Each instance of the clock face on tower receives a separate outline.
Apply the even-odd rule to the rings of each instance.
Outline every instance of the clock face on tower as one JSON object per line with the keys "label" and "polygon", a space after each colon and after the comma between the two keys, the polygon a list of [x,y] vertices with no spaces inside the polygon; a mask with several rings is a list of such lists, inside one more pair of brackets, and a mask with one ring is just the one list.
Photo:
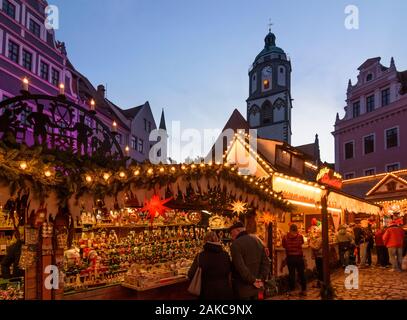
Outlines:
{"label": "clock face on tower", "polygon": [[265,67],[262,72],[262,75],[265,77],[270,77],[272,73],[272,67],[270,66],[266,67]]}

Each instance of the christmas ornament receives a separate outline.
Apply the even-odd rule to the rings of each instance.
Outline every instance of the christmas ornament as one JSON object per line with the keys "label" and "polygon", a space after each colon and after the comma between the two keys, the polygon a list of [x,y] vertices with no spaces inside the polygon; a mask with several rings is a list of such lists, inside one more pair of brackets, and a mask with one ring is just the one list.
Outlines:
{"label": "christmas ornament", "polygon": [[148,217],[150,218],[150,222],[153,223],[154,219],[159,216],[165,217],[165,212],[170,208],[163,206],[167,203],[172,200],[172,198],[164,199],[166,200],[161,200],[159,196],[155,195],[149,200],[151,201],[146,201],[144,207],[140,210],[144,212],[147,211],[148,213]]}
{"label": "christmas ornament", "polygon": [[274,216],[269,212],[265,212],[264,214],[259,217],[259,221],[267,225],[272,222],[274,221]]}
{"label": "christmas ornament", "polygon": [[241,202],[243,201],[237,200],[239,201],[235,201],[231,204],[231,208],[233,212],[238,214],[239,215],[245,213],[247,210],[247,203]]}

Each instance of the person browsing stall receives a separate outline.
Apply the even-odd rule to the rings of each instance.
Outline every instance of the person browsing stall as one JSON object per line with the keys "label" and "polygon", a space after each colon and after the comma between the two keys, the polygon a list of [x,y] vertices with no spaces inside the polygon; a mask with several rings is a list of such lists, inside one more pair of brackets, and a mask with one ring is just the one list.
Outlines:
{"label": "person browsing stall", "polygon": [[233,270],[232,276],[234,293],[236,298],[243,300],[258,300],[259,291],[264,287],[264,282],[267,278],[270,272],[270,261],[266,255],[265,247],[259,239],[248,234],[244,226],[241,222],[236,222],[230,229],[230,233],[233,240],[231,247]]}

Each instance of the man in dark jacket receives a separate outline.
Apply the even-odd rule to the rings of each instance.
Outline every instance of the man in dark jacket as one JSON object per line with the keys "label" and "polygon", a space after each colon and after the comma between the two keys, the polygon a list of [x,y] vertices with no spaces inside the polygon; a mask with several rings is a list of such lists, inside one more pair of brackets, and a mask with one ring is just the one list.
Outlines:
{"label": "man in dark jacket", "polygon": [[270,261],[266,255],[265,248],[261,241],[256,237],[248,234],[244,226],[240,221],[230,228],[230,233],[233,240],[231,248],[233,271],[232,275],[233,279],[233,287],[236,298],[244,300],[257,300],[259,292],[264,286],[264,282],[267,278],[270,271]]}

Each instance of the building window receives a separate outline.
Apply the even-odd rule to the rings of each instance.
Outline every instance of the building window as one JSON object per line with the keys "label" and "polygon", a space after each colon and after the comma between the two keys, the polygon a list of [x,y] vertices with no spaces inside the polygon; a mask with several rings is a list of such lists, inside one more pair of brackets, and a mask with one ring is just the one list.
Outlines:
{"label": "building window", "polygon": [[375,175],[375,170],[374,168],[372,169],[366,169],[364,172],[365,176],[368,176]]}
{"label": "building window", "polygon": [[355,175],[354,173],[348,173],[344,175],[345,179],[345,180],[352,179],[356,176]]}
{"label": "building window", "polygon": [[23,67],[28,70],[31,71],[32,69],[32,53],[29,52],[25,50],[23,50],[23,54],[22,59]]}
{"label": "building window", "polygon": [[391,164],[386,166],[386,170],[387,172],[391,172],[396,171],[400,169],[400,164],[398,163],[393,163],[395,164]]}
{"label": "building window", "polygon": [[390,104],[390,89],[388,88],[389,89],[382,90],[382,106],[388,106],[386,105]]}
{"label": "building window", "polygon": [[147,131],[147,121],[144,117],[144,130]]}
{"label": "building window", "polygon": [[144,151],[144,141],[142,139],[138,139],[138,152],[143,153]]}
{"label": "building window", "polygon": [[364,137],[364,155],[375,152],[374,151],[375,139],[374,135],[369,135],[371,136]]}
{"label": "building window", "polygon": [[367,83],[368,82],[372,80],[373,78],[373,74],[369,73],[366,78]]}
{"label": "building window", "polygon": [[271,124],[273,121],[273,108],[270,102],[268,101],[267,101],[263,104],[262,109],[262,123],[265,124]]}
{"label": "building window", "polygon": [[137,137],[133,136],[132,135],[131,142],[131,148],[134,150],[138,149],[137,148]]}
{"label": "building window", "polygon": [[398,128],[392,128],[386,130],[386,149],[387,149],[399,146],[398,145]]}
{"label": "building window", "polygon": [[357,118],[356,117],[360,116],[360,101],[356,102],[353,105],[353,118]]}
{"label": "building window", "polygon": [[30,19],[29,25],[29,29],[33,34],[39,38],[40,38],[41,34],[41,28],[39,24],[37,23],[32,19]]}
{"label": "building window", "polygon": [[366,112],[372,112],[374,110],[375,106],[375,99],[374,95],[372,95],[366,98]]}
{"label": "building window", "polygon": [[347,142],[349,143],[345,143],[345,159],[352,159],[354,156],[354,143],[352,142]]}
{"label": "building window", "polygon": [[9,42],[8,51],[8,55],[9,59],[16,63],[19,63],[19,51],[20,47],[17,44],[10,40]]}
{"label": "building window", "polygon": [[148,122],[148,132],[151,132],[151,122]]}
{"label": "building window", "polygon": [[16,18],[16,9],[15,5],[11,3],[11,2],[7,0],[3,0],[3,5],[2,10],[10,17],[14,19]]}
{"label": "building window", "polygon": [[59,86],[60,78],[60,72],[57,70],[53,68],[52,69],[51,80],[53,85],[58,86]]}
{"label": "building window", "polygon": [[49,65],[47,63],[43,62],[41,62],[40,69],[40,74],[41,78],[47,81],[49,81]]}

